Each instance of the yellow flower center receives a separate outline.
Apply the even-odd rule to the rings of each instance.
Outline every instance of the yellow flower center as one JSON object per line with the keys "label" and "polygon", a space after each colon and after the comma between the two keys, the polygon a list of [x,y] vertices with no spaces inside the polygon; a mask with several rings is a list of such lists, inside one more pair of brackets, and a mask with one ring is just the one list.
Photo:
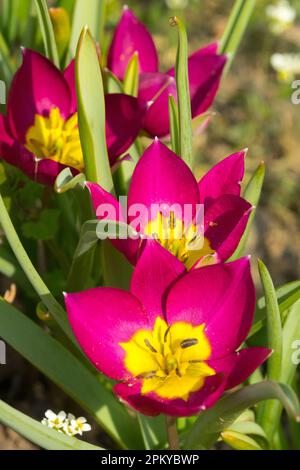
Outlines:
{"label": "yellow flower center", "polygon": [[210,247],[210,243],[193,223],[186,227],[184,222],[180,219],[176,218],[174,212],[171,212],[169,217],[164,216],[161,212],[158,212],[156,218],[149,222],[145,229],[145,233],[156,239],[160,244],[180,260],[185,265],[188,270],[191,269],[196,262],[202,259],[201,265],[205,265],[215,263],[213,255],[216,252]]}
{"label": "yellow flower center", "polygon": [[25,147],[39,159],[51,159],[64,165],[72,167],[79,171],[83,171],[84,167],[84,163],[79,134],[77,112],[67,120],[63,119],[58,108],[52,108],[48,117],[40,115],[36,115],[34,125],[28,131],[26,135],[26,140]]}
{"label": "yellow flower center", "polygon": [[133,376],[142,380],[141,394],[146,394],[152,392],[163,398],[170,399],[180,398],[187,401],[191,392],[195,392],[203,387],[206,377],[215,375],[215,371],[205,362],[211,357],[211,347],[209,341],[204,332],[205,324],[195,327],[188,323],[178,322],[169,326],[162,318],[158,317],[152,330],[139,329],[127,343],[119,343],[125,352],[125,365],[127,369]]}

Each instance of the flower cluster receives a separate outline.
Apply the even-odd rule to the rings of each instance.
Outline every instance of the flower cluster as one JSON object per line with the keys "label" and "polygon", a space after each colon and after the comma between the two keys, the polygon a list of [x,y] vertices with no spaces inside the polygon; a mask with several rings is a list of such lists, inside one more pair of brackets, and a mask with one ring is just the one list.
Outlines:
{"label": "flower cluster", "polygon": [[64,411],[60,411],[57,415],[51,410],[46,410],[45,417],[41,422],[44,425],[59,432],[69,436],[74,436],[78,435],[82,436],[84,432],[88,432],[91,431],[91,426],[87,422],[86,418],[80,417],[76,419],[74,415],[70,414],[67,415]]}
{"label": "flower cluster", "polygon": [[[224,392],[242,384],[266,359],[272,351],[262,347],[246,347],[245,342],[253,321],[255,302],[255,291],[252,279],[249,256],[230,262],[244,234],[253,208],[241,195],[246,150],[239,151],[222,160],[198,180],[187,164],[166,145],[170,131],[168,99],[171,94],[177,100],[175,71],[160,72],[157,52],[152,37],[143,24],[126,7],[114,34],[107,56],[107,68],[121,84],[125,80],[128,66],[134,57],[138,62],[139,84],[136,98],[123,93],[106,94],[106,136],[111,167],[128,150],[141,132],[154,140],[141,156],[132,174],[128,197],[128,210],[124,212],[117,199],[98,184],[87,182],[95,215],[101,220],[111,220],[130,225],[134,216],[134,208],[142,205],[146,210],[135,229],[141,236],[135,239],[116,239],[110,241],[127,258],[134,268],[129,291],[110,287],[98,287],[82,292],[65,294],[65,301],[70,324],[82,349],[97,369],[117,382],[113,389],[118,398],[132,408],[146,415],[192,416],[214,405]],[[29,176],[39,182],[52,185],[61,170],[68,166],[74,174],[85,171],[78,126],[74,60],[63,73],[41,55],[31,50],[24,50],[23,63],[14,78],[9,95],[7,116],[0,116],[0,154],[7,162],[19,167]],[[192,118],[202,115],[211,105],[218,90],[227,57],[218,53],[218,43],[213,43],[193,53],[188,60],[188,69]],[[61,412],[57,415],[49,410],[42,423],[67,435],[81,434],[91,429],[86,420]],[[205,210],[198,231],[197,210],[200,204]],[[114,207],[113,215],[98,210],[103,205]],[[183,209],[187,204],[191,210],[187,216]]]}

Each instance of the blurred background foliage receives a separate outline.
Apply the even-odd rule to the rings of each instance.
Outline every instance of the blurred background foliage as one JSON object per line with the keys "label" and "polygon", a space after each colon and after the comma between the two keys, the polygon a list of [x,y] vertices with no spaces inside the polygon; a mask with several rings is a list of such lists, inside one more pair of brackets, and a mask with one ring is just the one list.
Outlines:
{"label": "blurred background foliage", "polygon": [[[237,55],[228,74],[224,78],[220,91],[213,107],[214,115],[206,131],[195,138],[194,144],[199,163],[197,171],[199,176],[213,164],[235,151],[248,147],[246,182],[261,160],[266,162],[266,178],[259,208],[248,244],[248,251],[255,257],[261,257],[267,264],[276,286],[300,278],[300,107],[291,103],[291,77],[283,82],[269,64],[273,53],[300,53],[300,1],[289,0],[297,15],[295,21],[280,34],[274,34],[271,21],[266,12],[267,5],[278,3],[267,0],[259,0]],[[4,170],[0,161],[0,187],[25,246],[35,264],[39,265],[41,274],[54,295],[59,295],[64,288],[64,279],[74,247],[74,218],[69,208],[76,210],[76,201],[70,202],[67,195],[57,195],[48,189],[29,181],[15,169]],[[219,39],[225,27],[234,0],[127,0],[107,0],[106,27],[101,46],[103,53],[107,49],[113,30],[119,19],[123,4],[127,4],[148,27],[153,36],[159,52],[160,65],[163,70],[173,66],[175,61],[177,36],[168,21],[169,17],[178,14],[184,18],[188,27],[190,52],[208,43]],[[9,366],[1,369],[0,382],[0,392],[8,402],[16,402],[17,407],[38,419],[51,402],[52,407],[76,410],[76,406],[22,359],[10,350],[8,360]],[[31,47],[44,53],[34,5],[31,0],[11,1],[11,9],[0,14],[0,54],[6,53],[6,61],[2,61],[0,67],[0,79],[4,79],[9,87],[10,68],[14,70],[21,60],[20,46]],[[35,318],[34,292],[20,270],[9,274],[22,292],[21,308]],[[5,431],[0,425],[0,448],[24,448],[28,445],[11,431]],[[8,271],[12,269],[13,255],[9,260],[3,246],[0,232],[0,254],[8,263],[5,267]],[[73,0],[49,1],[49,6],[59,4],[72,11]],[[10,281],[0,276],[0,296],[9,287]],[[0,111],[5,113],[5,106],[0,104]],[[55,240],[61,240],[59,246]]]}

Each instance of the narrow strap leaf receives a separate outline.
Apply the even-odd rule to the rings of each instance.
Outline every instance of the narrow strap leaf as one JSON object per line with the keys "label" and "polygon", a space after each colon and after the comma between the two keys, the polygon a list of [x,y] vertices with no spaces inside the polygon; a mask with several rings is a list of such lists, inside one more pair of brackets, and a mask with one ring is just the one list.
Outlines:
{"label": "narrow strap leaf", "polygon": [[95,450],[103,450],[102,448],[63,434],[55,430],[49,428],[5,403],[4,401],[0,400],[0,422],[17,432],[30,441],[35,444],[46,450]]}
{"label": "narrow strap leaf", "polygon": [[36,7],[37,9],[40,26],[42,33],[45,49],[46,54],[49,59],[59,68],[59,57],[53,28],[46,0],[35,0]]}
{"label": "narrow strap leaf", "polygon": [[228,61],[226,66],[226,70],[228,71],[242,39],[254,9],[255,4],[255,0],[236,0],[231,12],[226,28],[223,34],[220,42],[219,53],[222,54],[228,54]]}
{"label": "narrow strap leaf", "polygon": [[85,27],[81,34],[76,53],[76,83],[78,103],[78,117],[79,129],[85,165],[86,180],[97,183],[109,192],[114,193],[114,189],[106,142],[106,121],[104,91],[101,71],[95,43],[89,30]]}
{"label": "narrow strap leaf", "polygon": [[193,164],[192,135],[192,123],[191,106],[188,71],[188,41],[185,27],[182,21],[177,17],[170,18],[170,24],[173,26],[177,26],[178,30],[178,45],[175,72],[177,89],[179,116],[180,140],[180,151],[179,153],[185,162],[192,168]]}
{"label": "narrow strap leaf", "polygon": [[88,5],[86,0],[75,0],[77,1],[72,3],[75,4],[73,8],[72,29],[70,43],[70,60],[75,56],[78,42],[81,33],[84,26],[87,25],[92,35],[96,41],[101,41],[103,34],[105,15],[105,0],[88,0]]}
{"label": "narrow strap leaf", "polygon": [[273,355],[268,359],[267,376],[269,380],[280,380],[281,375],[282,355],[282,325],[280,312],[277,300],[276,293],[271,277],[264,263],[260,259],[258,262],[259,271],[265,296],[266,303],[267,325],[268,347],[273,350]]}

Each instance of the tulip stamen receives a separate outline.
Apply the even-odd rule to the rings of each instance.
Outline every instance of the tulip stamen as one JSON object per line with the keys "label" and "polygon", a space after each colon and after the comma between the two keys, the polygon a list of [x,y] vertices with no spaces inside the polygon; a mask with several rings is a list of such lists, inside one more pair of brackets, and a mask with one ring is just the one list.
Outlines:
{"label": "tulip stamen", "polygon": [[145,339],[144,342],[147,347],[152,351],[150,352],[157,353],[157,351],[151,344],[148,339]]}

